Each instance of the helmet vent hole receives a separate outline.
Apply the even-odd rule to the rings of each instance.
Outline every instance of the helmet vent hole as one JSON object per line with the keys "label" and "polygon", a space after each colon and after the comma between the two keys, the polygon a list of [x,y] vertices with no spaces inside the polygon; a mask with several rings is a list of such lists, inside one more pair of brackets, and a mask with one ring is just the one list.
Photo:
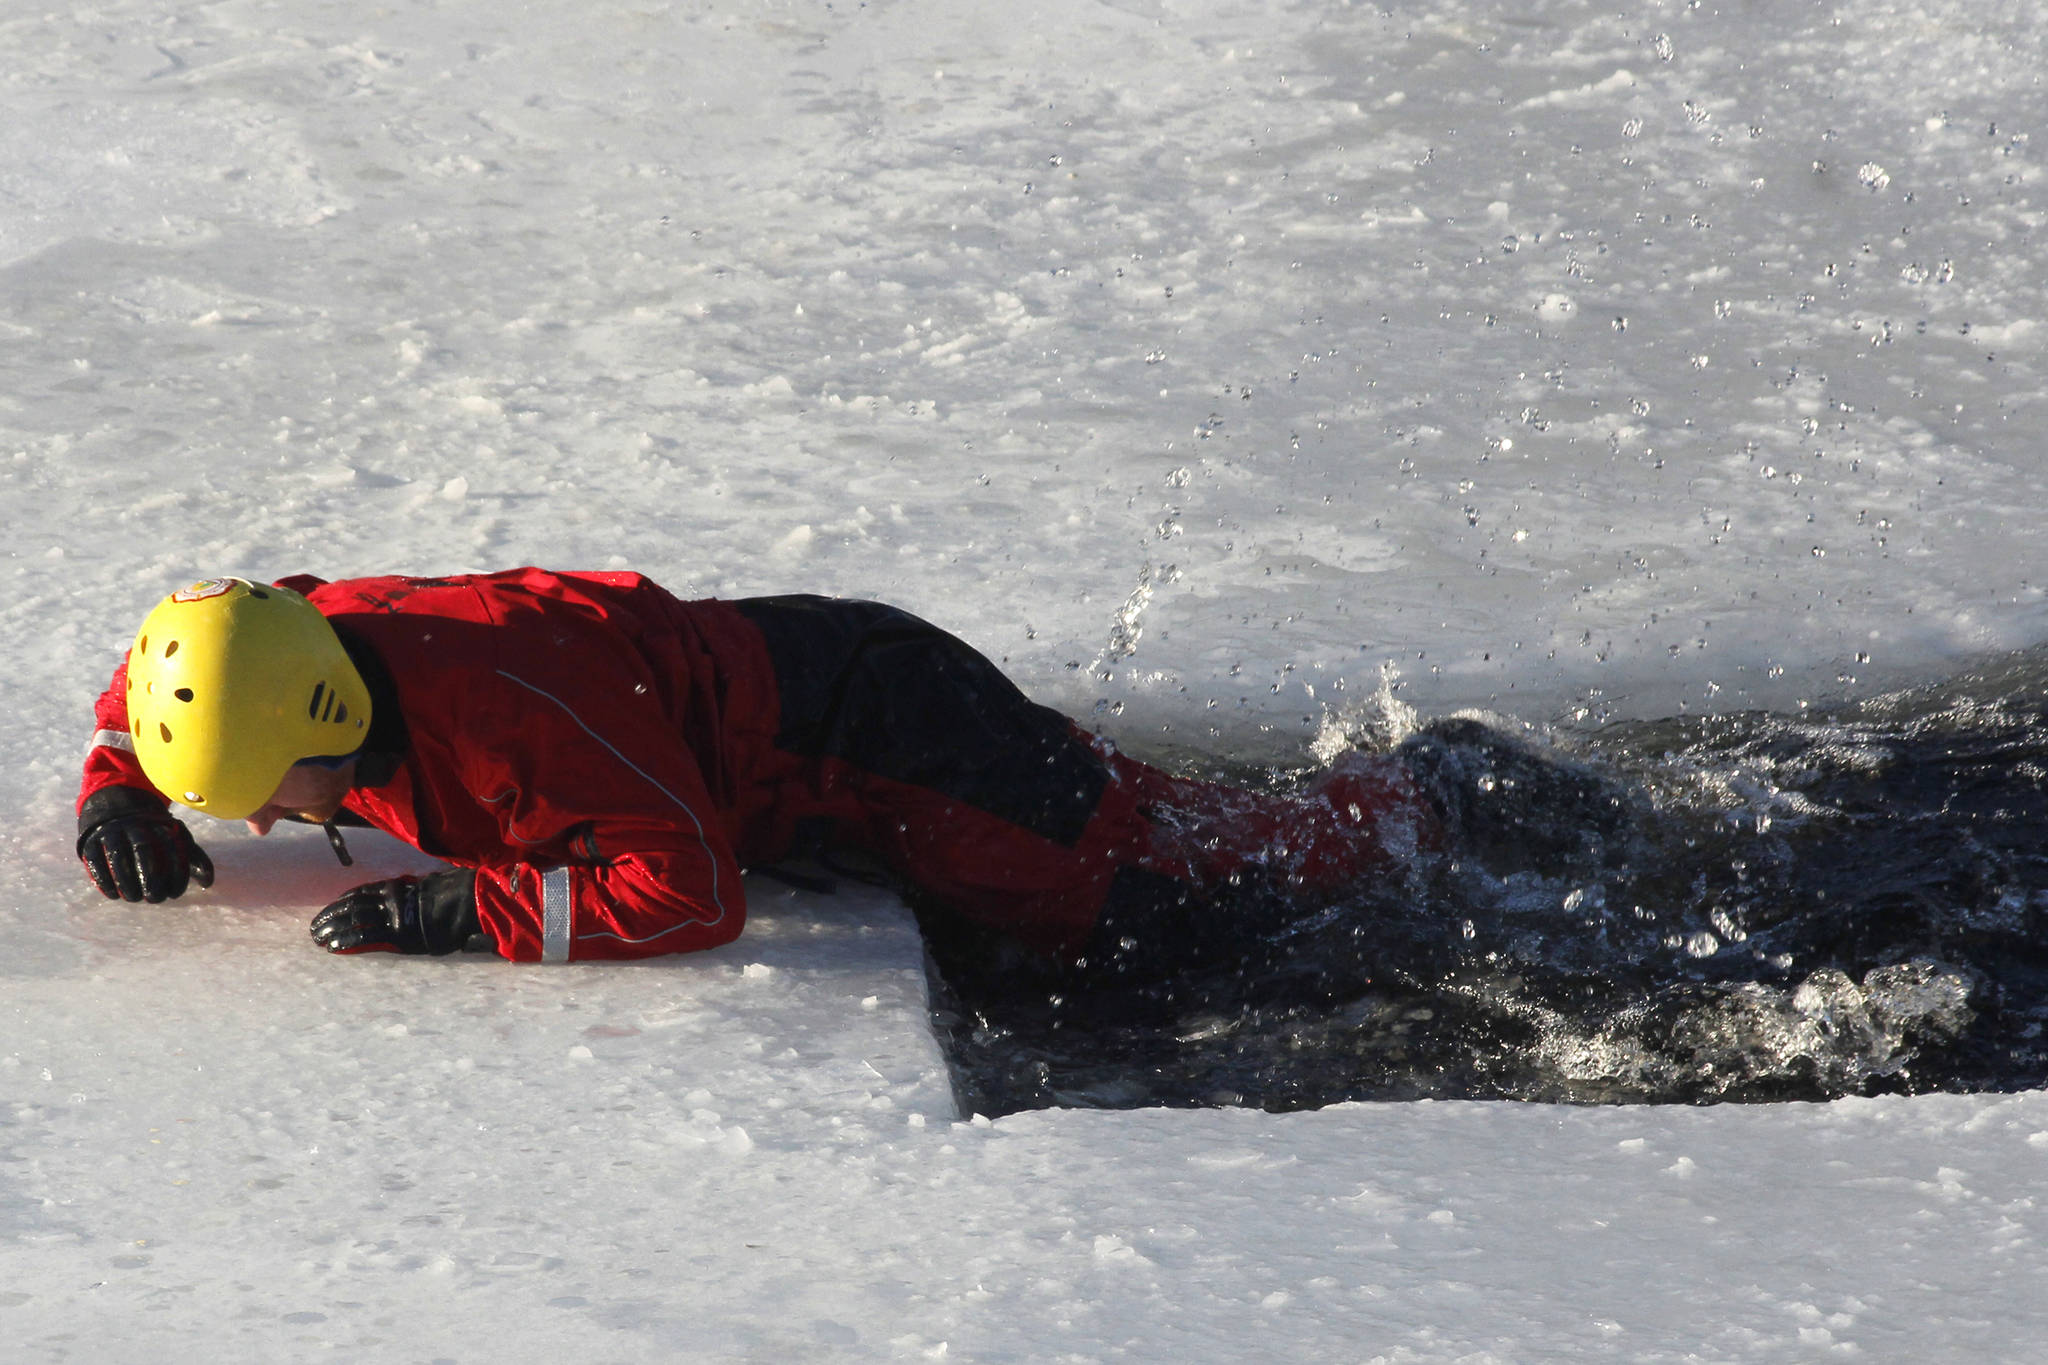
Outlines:
{"label": "helmet vent hole", "polygon": [[148,650],[148,637],[145,635],[139,638],[137,647],[138,652],[146,655]]}
{"label": "helmet vent hole", "polygon": [[326,690],[324,681],[315,684],[310,698],[308,712],[309,719],[318,719],[321,701]]}
{"label": "helmet vent hole", "polygon": [[166,744],[171,743],[173,739],[172,734],[167,724],[159,723],[159,729],[162,740]]}
{"label": "helmet vent hole", "polygon": [[269,593],[261,588],[252,587],[249,594],[254,598],[267,600]]}
{"label": "helmet vent hole", "polygon": [[336,723],[343,723],[347,720],[348,714],[345,702],[336,707],[332,720]]}
{"label": "helmet vent hole", "polygon": [[180,687],[174,692],[174,696],[182,702],[190,703],[194,698],[193,689]]}
{"label": "helmet vent hole", "polygon": [[179,641],[173,639],[166,647],[164,651],[164,657],[168,658],[176,654],[179,648]]}

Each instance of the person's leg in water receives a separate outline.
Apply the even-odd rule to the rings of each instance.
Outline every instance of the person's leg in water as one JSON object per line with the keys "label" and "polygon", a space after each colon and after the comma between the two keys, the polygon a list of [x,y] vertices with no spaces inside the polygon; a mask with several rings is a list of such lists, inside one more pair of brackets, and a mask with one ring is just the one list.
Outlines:
{"label": "person's leg in water", "polygon": [[[1135,877],[1106,904],[1087,956],[1116,973],[1141,974],[1164,966],[1244,959],[1287,940],[1331,905],[1350,901],[1362,919],[1351,926],[1371,938],[1374,923],[1419,945],[1430,930],[1435,873],[1466,858],[1496,873],[1531,871],[1552,876],[1569,869],[1617,864],[1627,854],[1637,801],[1618,780],[1469,718],[1434,720],[1388,753],[1347,752],[1298,797],[1276,797],[1176,779],[1148,770],[1153,836],[1140,868],[1151,876]],[[1367,920],[1374,914],[1399,916],[1402,925]]]}
{"label": "person's leg in water", "polygon": [[1611,777],[1556,754],[1547,753],[1474,719],[1450,718],[1430,722],[1393,751],[1443,817],[1451,842],[1461,856],[1472,856],[1501,870],[1528,869],[1545,872],[1617,862],[1624,856],[1638,803],[1625,786]]}
{"label": "person's leg in water", "polygon": [[1097,925],[1077,964],[1093,974],[1149,978],[1192,967],[1252,962],[1280,949],[1290,930],[1338,901],[1363,901],[1386,892],[1416,897],[1449,845],[1442,814],[1402,761],[1394,755],[1351,754],[1299,795],[1276,795],[1172,776],[1118,755],[1128,781],[1141,790],[1148,823],[1145,844],[1104,902]]}

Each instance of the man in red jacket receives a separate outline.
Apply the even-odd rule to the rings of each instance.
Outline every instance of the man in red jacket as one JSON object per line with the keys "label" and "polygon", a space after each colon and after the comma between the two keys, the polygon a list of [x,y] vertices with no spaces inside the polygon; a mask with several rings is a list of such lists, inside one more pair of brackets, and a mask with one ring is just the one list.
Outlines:
{"label": "man in red jacket", "polygon": [[685,603],[638,574],[527,570],[446,578],[203,580],[158,604],[99,702],[79,803],[80,857],[106,896],[154,903],[212,883],[213,869],[168,800],[266,832],[281,817],[323,823],[345,859],[336,823],[374,825],[453,865],[449,871],[361,885],[314,918],[313,937],[334,953],[493,951],[513,960],[628,958],[714,947],[738,936],[746,916],[741,871],[820,851],[857,850],[878,862],[909,897],[1067,959],[1227,944],[1247,883],[1292,901],[1327,899],[1366,880],[1401,876],[1441,848],[1470,783],[1446,775],[1440,744],[1389,756],[1349,755],[1303,797],[1276,797],[1175,777],[1130,758],[1024,695],[965,643],[892,606],[807,596]]}

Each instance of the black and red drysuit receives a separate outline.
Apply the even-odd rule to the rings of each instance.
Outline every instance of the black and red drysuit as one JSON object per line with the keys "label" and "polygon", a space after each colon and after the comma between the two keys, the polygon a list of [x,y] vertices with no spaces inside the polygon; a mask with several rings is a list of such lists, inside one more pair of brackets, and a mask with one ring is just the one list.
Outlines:
{"label": "black and red drysuit", "polygon": [[[987,659],[947,633],[888,605],[806,596],[683,602],[637,573],[558,573],[528,568],[454,578],[281,579],[325,613],[371,690],[374,717],[344,809],[356,818],[473,873],[474,923],[504,958],[549,961],[638,957],[714,947],[738,936],[747,914],[741,869],[773,866],[819,840],[877,858],[909,895],[1055,954],[1083,955],[1107,923],[1168,915],[1249,872],[1298,889],[1330,890],[1383,874],[1442,840],[1439,821],[1400,763],[1358,762],[1307,797],[1273,797],[1176,777],[1130,758],[1019,692]],[[124,664],[99,700],[79,808],[164,806],[127,744]]]}

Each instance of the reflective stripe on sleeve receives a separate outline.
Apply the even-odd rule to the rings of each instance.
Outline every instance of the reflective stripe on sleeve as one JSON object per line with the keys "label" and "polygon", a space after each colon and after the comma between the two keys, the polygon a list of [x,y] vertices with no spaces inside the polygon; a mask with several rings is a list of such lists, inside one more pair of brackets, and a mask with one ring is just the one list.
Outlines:
{"label": "reflective stripe on sleeve", "polygon": [[109,747],[134,753],[135,748],[132,736],[127,731],[121,730],[100,729],[95,732],[88,750],[100,747]]}
{"label": "reflective stripe on sleeve", "polygon": [[566,867],[558,867],[542,874],[542,962],[559,963],[568,962],[571,938],[571,913],[570,870]]}

